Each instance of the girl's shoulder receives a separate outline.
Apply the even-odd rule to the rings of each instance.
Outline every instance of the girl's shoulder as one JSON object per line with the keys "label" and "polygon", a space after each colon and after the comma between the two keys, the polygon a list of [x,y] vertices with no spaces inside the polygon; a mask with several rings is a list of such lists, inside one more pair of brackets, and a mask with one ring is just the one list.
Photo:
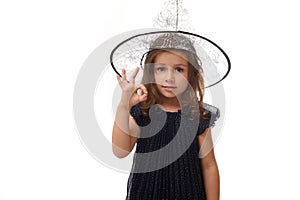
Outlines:
{"label": "girl's shoulder", "polygon": [[208,110],[208,117],[209,123],[209,127],[213,127],[214,126],[216,121],[219,119],[220,115],[220,109],[212,105],[205,103],[204,102],[203,107],[207,112]]}
{"label": "girl's shoulder", "polygon": [[197,134],[198,136],[202,134],[205,130],[205,129],[214,127],[216,122],[219,118],[220,116],[220,112],[219,108],[216,107],[206,103],[204,103],[203,106],[204,110],[207,111],[205,115],[206,116],[201,117],[201,118],[198,129]]}
{"label": "girl's shoulder", "polygon": [[139,105],[139,104],[132,106],[130,110],[130,115],[136,120],[140,119],[142,116],[142,111]]}
{"label": "girl's shoulder", "polygon": [[147,122],[148,124],[149,119],[148,121],[147,117],[144,117],[142,113],[142,111],[139,104],[135,104],[137,105],[132,106],[130,110],[130,114],[134,119],[139,126],[144,126]]}
{"label": "girl's shoulder", "polygon": [[139,105],[140,104],[135,104],[137,105],[132,106],[130,110],[130,114],[134,117],[139,115],[143,112],[141,112],[141,109]]}

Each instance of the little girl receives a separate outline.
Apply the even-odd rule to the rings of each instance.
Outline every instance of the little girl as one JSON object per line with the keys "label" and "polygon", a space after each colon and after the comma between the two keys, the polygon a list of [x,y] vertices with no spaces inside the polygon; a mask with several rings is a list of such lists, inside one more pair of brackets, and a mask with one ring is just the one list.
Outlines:
{"label": "little girl", "polygon": [[[119,159],[128,155],[136,144],[136,149],[131,173],[128,180],[127,195],[126,199],[142,200],[157,199],[176,199],[219,200],[219,173],[213,150],[213,144],[211,136],[211,128],[219,116],[219,110],[215,107],[203,103],[204,89],[204,80],[199,59],[195,50],[189,39],[175,33],[169,33],[161,36],[152,43],[150,49],[145,58],[142,81],[140,85],[135,85],[135,78],[139,70],[138,67],[127,82],[126,71],[122,69],[122,77],[116,76],[122,91],[122,96],[118,106],[112,134],[113,152]],[[210,109],[216,109],[215,113]]]}

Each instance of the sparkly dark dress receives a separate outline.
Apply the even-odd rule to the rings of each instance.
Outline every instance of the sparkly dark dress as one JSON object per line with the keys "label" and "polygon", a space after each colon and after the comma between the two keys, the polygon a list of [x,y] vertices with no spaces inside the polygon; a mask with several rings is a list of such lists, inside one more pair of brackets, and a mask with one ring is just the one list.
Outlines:
{"label": "sparkly dark dress", "polygon": [[134,156],[132,169],[128,180],[126,200],[183,200],[206,200],[205,190],[202,172],[199,155],[199,148],[197,136],[204,132],[206,128],[214,126],[214,122],[219,118],[219,109],[205,103],[204,108],[209,111],[204,120],[199,118],[197,123],[189,117],[184,115],[180,110],[177,112],[165,112],[157,106],[152,107],[149,112],[149,118],[142,115],[139,105],[133,106],[130,112],[140,127],[141,131],[140,136],[137,140],[136,149]]}

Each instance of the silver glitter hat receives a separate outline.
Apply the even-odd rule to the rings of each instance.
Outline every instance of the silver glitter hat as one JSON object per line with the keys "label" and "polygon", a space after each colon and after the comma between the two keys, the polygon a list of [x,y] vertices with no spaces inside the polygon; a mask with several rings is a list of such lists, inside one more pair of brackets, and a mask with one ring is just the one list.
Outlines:
{"label": "silver glitter hat", "polygon": [[195,48],[194,48],[192,43],[191,40],[184,36],[174,32],[168,32],[166,33],[161,35],[153,41],[151,42],[149,50],[151,51],[157,49],[175,49],[184,50],[192,53],[196,55],[197,54]]}
{"label": "silver glitter hat", "polygon": [[[180,6],[182,1],[168,0],[166,5],[155,20],[156,29],[149,29],[143,30],[137,34],[129,37],[117,45],[112,51],[110,57],[110,62],[112,67],[117,74],[121,76],[121,71],[124,67],[129,74],[138,66],[143,70],[144,60],[145,56],[151,51],[157,49],[174,49],[187,51],[195,55],[201,65],[204,77],[205,87],[208,88],[220,82],[227,77],[230,71],[231,65],[229,58],[223,50],[219,46],[209,39],[188,31],[182,31],[182,29],[192,29],[189,20],[188,13],[185,9]],[[173,27],[176,30],[169,30]],[[137,77],[137,82],[139,81]]]}

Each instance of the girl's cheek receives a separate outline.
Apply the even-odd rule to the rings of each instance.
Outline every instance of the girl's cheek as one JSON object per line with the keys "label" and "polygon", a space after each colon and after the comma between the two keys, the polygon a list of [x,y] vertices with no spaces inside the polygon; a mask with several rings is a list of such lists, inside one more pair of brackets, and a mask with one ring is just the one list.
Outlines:
{"label": "girl's cheek", "polygon": [[188,81],[186,77],[182,75],[178,75],[178,76],[174,78],[178,81],[176,82],[184,83],[188,83]]}
{"label": "girl's cheek", "polygon": [[155,83],[158,84],[162,84],[163,82],[163,77],[160,75],[156,75],[155,78]]}

